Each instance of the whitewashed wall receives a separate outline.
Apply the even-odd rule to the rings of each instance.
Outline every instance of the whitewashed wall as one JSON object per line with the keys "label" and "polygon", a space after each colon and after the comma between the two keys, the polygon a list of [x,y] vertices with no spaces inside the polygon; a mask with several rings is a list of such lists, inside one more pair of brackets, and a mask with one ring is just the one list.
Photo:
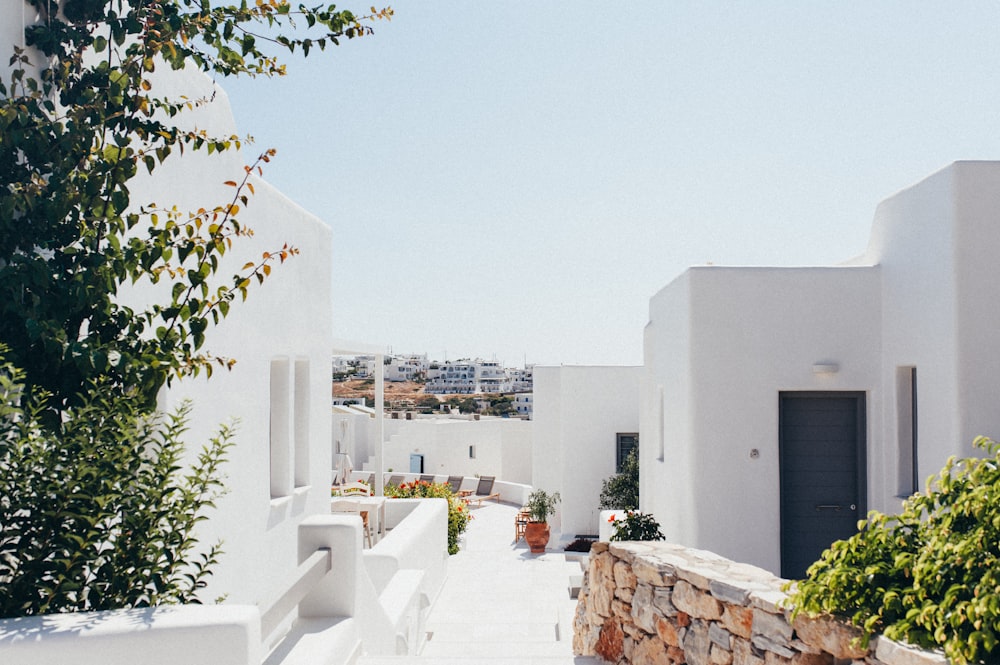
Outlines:
{"label": "whitewashed wall", "polygon": [[[253,603],[269,593],[281,577],[297,565],[296,536],[298,523],[309,514],[329,511],[329,470],[331,466],[329,399],[330,351],[332,345],[331,270],[332,235],[329,228],[258,177],[253,180],[256,193],[240,215],[240,221],[254,230],[254,237],[237,239],[218,273],[225,280],[248,261],[259,260],[263,252],[278,250],[286,243],[299,248],[302,254],[274,267],[271,277],[261,286],[253,286],[247,302],[235,302],[227,319],[207,334],[206,350],[238,361],[232,372],[217,371],[211,379],[198,378],[175,383],[160,401],[168,409],[184,398],[194,402],[190,443],[198,448],[218,423],[236,418],[240,422],[236,445],[225,468],[228,492],[204,528],[203,541],[223,540],[225,554],[205,595],[208,600],[224,595],[231,601]],[[190,154],[170,158],[151,178],[140,178],[132,189],[133,205],[151,202],[187,209],[208,208],[231,199],[234,190],[223,182],[242,179],[243,165],[255,159],[256,152],[229,151],[220,155]],[[214,96],[214,100],[185,119],[217,136],[238,133],[224,92],[199,73],[165,74],[156,78],[153,91],[173,95]],[[282,362],[286,394],[275,399],[287,402],[288,419],[282,436],[288,445],[281,455],[290,463],[281,483],[287,486],[281,497],[272,497],[270,440],[272,361]],[[152,288],[140,288],[126,297],[139,301],[157,296]],[[308,457],[305,468],[295,472],[295,458]]]}
{"label": "whitewashed wall", "polygon": [[[664,385],[668,400],[684,395],[664,413],[665,455],[658,459],[660,425],[657,411],[646,402],[640,432],[641,449],[642,509],[663,517],[667,539],[775,570],[779,560],[778,396],[781,390],[868,390],[878,376],[878,269],[868,268],[750,269],[692,268],[673,286],[683,294],[663,293],[651,303],[651,327],[688,325],[690,333],[686,349],[668,335],[649,335],[646,346],[651,354],[647,384]],[[672,364],[663,360],[681,358],[689,363],[690,381],[662,373]],[[823,362],[838,363],[841,371],[830,375],[814,375],[812,365]],[[687,316],[668,307],[679,299],[688,303]],[[868,397],[870,408],[879,397],[873,390]],[[760,451],[756,460],[750,457],[751,448]]]}
{"label": "whitewashed wall", "polygon": [[[549,525],[566,539],[576,534],[598,534],[598,506],[602,481],[616,473],[616,434],[639,432],[639,391],[642,367],[568,366],[536,366],[534,374],[534,443],[532,451],[532,485],[550,492],[559,491],[562,498],[556,518]],[[640,435],[640,451],[646,443]]]}
{"label": "whitewashed wall", "polygon": [[[969,454],[971,441],[977,434],[1000,435],[1000,353],[1000,292],[995,257],[1000,251],[1000,163],[962,162],[951,166],[880,204],[867,253],[842,266],[822,268],[744,268],[700,267],[690,269],[652,298],[646,331],[641,434],[642,508],[659,516],[668,539],[777,571],[779,567],[778,396],[781,391],[864,391],[867,397],[868,507],[888,512],[899,508],[899,495],[909,489],[904,447],[910,445],[900,427],[899,368],[918,367],[919,478],[938,471],[949,454]],[[840,369],[834,374],[812,374],[815,363],[836,363]],[[761,455],[754,460],[748,454],[755,447]]]}
{"label": "whitewashed wall", "polygon": [[[486,418],[479,420],[456,420],[439,418],[410,420],[386,420],[387,439],[384,450],[384,465],[387,472],[391,467],[396,473],[409,472],[410,453],[424,454],[424,473],[442,476],[451,475],[473,476],[478,475],[491,475],[503,480],[518,483],[530,483],[530,461],[532,441],[532,424],[527,421],[505,418]],[[469,455],[469,446],[474,447],[474,458]],[[362,468],[357,461],[354,467]]]}
{"label": "whitewashed wall", "polygon": [[[220,596],[232,602],[253,604],[270,594],[278,580],[297,567],[296,532],[298,523],[309,513],[328,512],[330,453],[329,390],[332,329],[331,290],[331,230],[258,177],[253,179],[256,194],[240,216],[241,223],[254,229],[253,239],[237,239],[219,269],[220,282],[230,280],[243,264],[287,243],[300,247],[302,255],[275,269],[263,287],[251,289],[249,301],[234,303],[229,318],[207,334],[206,351],[238,360],[232,372],[218,371],[210,381],[200,378],[177,382],[161,396],[160,404],[169,410],[183,399],[193,400],[191,427],[187,439],[192,457],[224,421],[239,419],[239,430],[225,471],[227,492],[199,532],[205,545],[222,539],[225,553],[203,598],[209,602]],[[150,177],[142,175],[131,183],[133,205],[177,206],[184,211],[231,202],[234,190],[223,182],[243,179],[245,163],[252,162],[257,153],[233,151],[221,154],[175,154]],[[285,457],[307,459],[287,496],[272,500],[269,451],[271,360],[284,358],[300,372],[290,376],[289,399],[298,406],[290,413],[288,441],[299,440],[299,452],[286,451]],[[173,72],[162,66],[153,78],[152,95],[215,99],[182,119],[184,126],[206,130],[211,137],[238,134],[225,93],[199,72]],[[120,296],[125,303],[140,304],[161,297],[168,284],[156,288],[141,283]],[[12,42],[21,43],[19,20],[1,20],[0,49],[5,66]],[[21,17],[21,0],[2,0],[3,17]]]}

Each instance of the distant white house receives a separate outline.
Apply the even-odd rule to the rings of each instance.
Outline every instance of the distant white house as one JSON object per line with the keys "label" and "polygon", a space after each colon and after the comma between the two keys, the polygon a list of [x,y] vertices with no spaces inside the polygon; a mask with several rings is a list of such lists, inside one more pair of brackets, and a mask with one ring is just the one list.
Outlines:
{"label": "distant white house", "polygon": [[975,435],[1000,435],[1000,182],[1000,162],[957,162],[879,205],[866,253],[840,266],[791,268],[693,267],[651,298],[644,345],[645,362],[641,409],[641,506],[661,519],[668,540],[713,551],[794,577],[834,539],[850,534],[869,508],[891,512],[951,455],[969,455]]}
{"label": "distant white house", "polygon": [[487,361],[476,359],[432,364],[427,372],[426,392],[440,394],[475,394],[512,392],[511,381],[500,361]]}
{"label": "distant white house", "polygon": [[429,365],[426,354],[420,355],[396,356],[389,357],[388,362],[385,367],[385,380],[392,382],[412,381],[425,376]]}
{"label": "distant white house", "polygon": [[522,416],[526,417],[530,420],[533,414],[533,393],[530,392],[526,393],[516,393],[513,397],[513,403],[517,413]]}

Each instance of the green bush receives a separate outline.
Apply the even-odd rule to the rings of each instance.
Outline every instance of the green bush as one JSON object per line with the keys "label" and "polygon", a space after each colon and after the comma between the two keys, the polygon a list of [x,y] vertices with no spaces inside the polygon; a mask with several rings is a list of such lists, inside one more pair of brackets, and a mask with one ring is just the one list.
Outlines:
{"label": "green bush", "polygon": [[599,502],[600,510],[637,510],[639,506],[639,470],[638,447],[634,447],[628,454],[623,462],[621,472],[604,480],[602,486]]}
{"label": "green bush", "polygon": [[199,603],[197,592],[204,587],[221,550],[219,542],[203,551],[198,546],[195,530],[222,489],[219,470],[230,444],[231,429],[223,428],[188,469],[181,469],[188,405],[168,417],[143,415],[139,402],[111,397],[98,388],[84,396],[82,404],[64,412],[61,431],[55,433],[42,424],[43,405],[24,397],[20,371],[0,364],[0,617],[139,607],[170,603]]}
{"label": "green bush", "polygon": [[403,483],[398,486],[388,485],[384,488],[385,496],[395,498],[443,498],[448,500],[449,509],[448,514],[448,532],[447,541],[449,554],[455,554],[459,551],[458,542],[460,536],[466,529],[469,522],[473,518],[466,503],[455,495],[447,483],[429,483],[424,481],[416,480],[411,483]]}
{"label": "green bush", "polygon": [[956,664],[997,662],[1000,631],[1000,445],[981,436],[974,443],[986,452],[986,458],[950,459],[925,492],[908,498],[900,515],[889,516],[873,511],[852,539],[835,542],[807,572],[807,579],[794,584],[790,599],[794,613],[829,613],[846,619],[863,629],[865,644],[875,632],[925,648],[940,648]]}
{"label": "green bush", "polygon": [[651,514],[645,514],[637,511],[628,510],[623,519],[617,520],[613,513],[608,520],[614,525],[615,533],[610,537],[610,541],[661,541],[665,539],[659,524]]}

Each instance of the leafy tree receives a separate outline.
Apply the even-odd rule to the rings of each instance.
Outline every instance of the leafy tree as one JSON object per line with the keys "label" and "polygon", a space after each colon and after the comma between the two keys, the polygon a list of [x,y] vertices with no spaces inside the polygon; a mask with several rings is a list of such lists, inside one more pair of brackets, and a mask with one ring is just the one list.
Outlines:
{"label": "leafy tree", "polygon": [[831,613],[862,627],[865,644],[874,633],[883,632],[887,637],[923,647],[942,649],[953,664],[997,662],[1000,633],[1000,445],[980,436],[974,443],[988,454],[985,458],[950,459],[925,493],[912,495],[904,504],[901,514],[891,516],[872,511],[855,536],[835,543],[807,570],[807,579],[796,583],[789,599],[795,614]]}
{"label": "leafy tree", "polygon": [[415,406],[423,412],[430,413],[436,410],[440,407],[440,400],[433,395],[422,395],[415,400]]}
{"label": "leafy tree", "polygon": [[466,397],[459,400],[459,409],[461,413],[466,413],[473,414],[479,412],[480,406],[477,400],[473,397]]}
{"label": "leafy tree", "polygon": [[639,510],[639,471],[638,446],[629,451],[623,463],[621,472],[604,480],[601,488],[599,507],[603,510]]}
{"label": "leafy tree", "polygon": [[503,416],[517,413],[517,409],[514,405],[513,400],[509,395],[500,395],[490,397],[490,406],[487,412],[491,415]]}
{"label": "leafy tree", "polygon": [[[0,415],[0,616],[194,602],[220,552],[218,544],[198,554],[194,530],[221,487],[219,472],[232,432],[224,427],[185,471],[181,466],[187,407],[167,418],[152,415],[157,391],[170,380],[233,364],[203,351],[206,330],[226,316],[232,303],[270,275],[273,265],[298,253],[294,246],[272,247],[228,278],[215,279],[234,241],[252,234],[238,219],[254,192],[251,178],[274,153],[268,149],[225,184],[233,189],[227,200],[193,211],[131,199],[130,183],[142,168],[152,175],[173,154],[199,150],[209,155],[241,146],[238,138],[182,128],[181,115],[212,99],[171,99],[157,89],[156,71],[192,68],[218,76],[284,74],[284,66],[272,52],[304,52],[370,33],[370,20],[392,16],[388,9],[363,17],[331,7],[294,7],[283,0],[260,0],[255,6],[218,6],[190,0],[28,0],[41,18],[25,30],[26,49],[14,48],[9,75],[0,82]],[[121,304],[122,290],[137,282],[160,284],[166,299],[135,309]]]}
{"label": "leafy tree", "polygon": [[[240,146],[239,138],[179,128],[177,116],[210,100],[169,99],[156,91],[154,71],[194,67],[218,76],[284,74],[284,67],[270,51],[308,51],[369,33],[368,19],[392,15],[388,9],[363,18],[331,7],[295,8],[283,0],[267,0],[252,6],[215,6],[193,0],[29,0],[41,19],[24,31],[28,51],[15,48],[9,80],[0,83],[0,177],[5,195],[0,200],[0,341],[9,345],[9,360],[25,370],[28,390],[50,392],[50,405],[60,410],[78,402],[91,380],[101,377],[106,391],[138,394],[150,408],[159,388],[172,377],[199,373],[232,362],[201,351],[207,327],[227,315],[231,302],[270,274],[272,262],[283,261],[298,250],[287,246],[269,249],[228,279],[216,283],[211,279],[234,240],[252,233],[238,219],[254,190],[248,176],[273,155],[270,150],[227,183],[234,189],[229,199],[192,212],[131,200],[129,183],[141,168],[151,173],[173,153],[196,150],[212,153]],[[119,303],[116,297],[123,285],[141,281],[170,283],[167,300],[136,311]],[[288,37],[279,31],[305,27],[302,36]]]}
{"label": "leafy tree", "polygon": [[222,490],[219,469],[231,444],[232,428],[223,426],[188,469],[181,468],[189,404],[167,418],[144,415],[134,400],[112,397],[98,385],[84,397],[81,404],[66,411],[61,434],[56,435],[40,421],[41,403],[24,392],[21,372],[6,364],[0,366],[0,525],[0,617],[145,606],[165,603],[198,602],[197,592],[204,587],[220,552],[219,542],[198,555],[195,529]]}

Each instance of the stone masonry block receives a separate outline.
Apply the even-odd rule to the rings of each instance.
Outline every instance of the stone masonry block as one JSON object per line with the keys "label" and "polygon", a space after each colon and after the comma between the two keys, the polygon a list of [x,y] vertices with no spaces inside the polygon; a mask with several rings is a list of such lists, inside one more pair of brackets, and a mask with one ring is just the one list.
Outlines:
{"label": "stone masonry block", "polygon": [[632,652],[631,659],[631,665],[660,665],[664,663],[667,658],[666,647],[660,640],[653,637],[648,637],[637,643]]}
{"label": "stone masonry block", "polygon": [[785,644],[773,640],[763,635],[755,634],[751,640],[752,645],[765,652],[776,654],[784,658],[791,658],[797,653]]}
{"label": "stone masonry block", "polygon": [[601,629],[599,638],[595,647],[595,653],[609,663],[618,663],[624,652],[624,634],[619,624],[616,620],[610,618],[605,621],[604,625]]}
{"label": "stone masonry block", "polygon": [[647,632],[652,634],[656,633],[656,622],[659,617],[658,613],[653,603],[653,587],[643,584],[637,586],[631,606],[631,619],[634,623]]}
{"label": "stone masonry block", "polygon": [[796,618],[793,625],[797,636],[807,644],[829,653],[839,659],[861,659],[866,656],[867,650],[861,647],[857,641],[861,636],[861,632],[856,628],[828,616],[809,617],[803,614]]}
{"label": "stone masonry block", "polygon": [[653,587],[653,605],[665,616],[671,617],[676,616],[677,610],[671,601],[672,593],[672,587]]}
{"label": "stone masonry block", "polygon": [[728,605],[725,606],[721,620],[722,625],[730,632],[748,640],[752,635],[753,610],[750,608]]}
{"label": "stone masonry block", "polygon": [[723,627],[718,622],[711,622],[709,625],[709,629],[708,633],[710,641],[719,646],[727,650],[732,650],[732,634]]}
{"label": "stone masonry block", "polygon": [[694,621],[684,637],[682,646],[684,650],[686,661],[689,665],[711,665],[710,660],[710,655],[711,643],[709,637],[708,626],[706,622],[702,621]]}
{"label": "stone masonry block", "polygon": [[636,576],[632,570],[632,566],[623,561],[619,560],[613,566],[613,574],[616,587],[619,589],[625,588],[630,589],[635,589],[636,585]]}
{"label": "stone masonry block", "polygon": [[674,623],[668,619],[661,617],[656,621],[656,633],[663,642],[670,646],[680,646],[681,643],[678,628]]}
{"label": "stone masonry block", "polygon": [[777,615],[756,608],[753,613],[753,621],[752,628],[754,636],[760,635],[771,641],[787,647],[793,635],[793,628],[787,621],[783,615]]}
{"label": "stone masonry block", "polygon": [[732,665],[734,657],[732,651],[722,648],[715,644],[713,644],[710,651],[710,662],[714,665]]}
{"label": "stone masonry block", "polygon": [[734,639],[733,656],[733,665],[764,665],[764,661],[763,652],[753,647],[749,641],[744,639]]}
{"label": "stone masonry block", "polygon": [[711,620],[719,620],[722,615],[722,604],[706,592],[698,589],[684,580],[679,580],[673,589],[671,601],[678,609],[696,618]]}
{"label": "stone masonry block", "polygon": [[709,585],[709,589],[712,596],[725,603],[741,606],[745,606],[749,603],[750,593],[750,589],[723,581],[717,580],[712,580]]}

